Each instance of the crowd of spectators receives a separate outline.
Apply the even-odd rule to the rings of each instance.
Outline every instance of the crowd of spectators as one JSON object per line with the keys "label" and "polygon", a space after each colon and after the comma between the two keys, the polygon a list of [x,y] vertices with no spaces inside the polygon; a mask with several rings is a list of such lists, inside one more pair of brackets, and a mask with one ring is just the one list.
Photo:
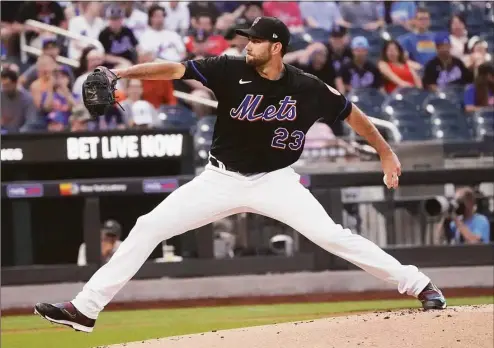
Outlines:
{"label": "crowd of spectators", "polygon": [[[180,106],[191,110],[198,117],[215,114],[209,106],[177,100],[173,92],[178,90],[208,99],[214,99],[212,92],[197,81],[155,81],[119,80],[117,98],[124,110],[114,106],[97,121],[91,120],[81,102],[82,85],[89,72],[99,65],[115,68],[162,59],[176,62],[225,54],[239,56],[244,55],[247,39],[235,34],[235,28],[250,26],[256,17],[264,15],[277,17],[284,21],[292,32],[291,46],[283,60],[318,77],[344,94],[363,88],[373,88],[387,95],[400,88],[411,87],[436,92],[449,85],[464,87],[463,107],[468,111],[494,106],[494,68],[492,61],[492,35],[470,29],[465,11],[478,11],[487,22],[493,11],[489,2],[480,1],[473,3],[462,1],[452,2],[457,8],[437,23],[431,23],[431,11],[425,2],[409,1],[350,1],[256,2],[154,1],[134,2],[37,1],[33,2],[2,2],[1,29],[2,81],[1,102],[1,132],[63,131],[100,130],[131,128],[150,128],[162,126],[161,109],[167,106]],[[25,25],[28,18],[55,26],[94,40],[91,45]],[[22,32],[30,46],[40,50],[40,55],[29,55],[23,60],[20,39]],[[340,136],[341,130],[335,125],[333,132]]]}

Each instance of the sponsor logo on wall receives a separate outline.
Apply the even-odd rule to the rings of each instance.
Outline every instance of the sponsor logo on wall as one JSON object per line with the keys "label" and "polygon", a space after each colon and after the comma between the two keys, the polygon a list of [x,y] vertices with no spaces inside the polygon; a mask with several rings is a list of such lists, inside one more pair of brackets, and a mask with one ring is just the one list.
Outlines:
{"label": "sponsor logo on wall", "polygon": [[4,162],[13,161],[20,161],[22,160],[24,156],[23,151],[21,148],[2,148],[1,151],[1,161],[6,161]]}
{"label": "sponsor logo on wall", "polygon": [[91,193],[122,192],[127,192],[127,184],[87,184],[67,183],[63,183],[59,185],[60,193],[63,196],[71,196],[81,194]]}
{"label": "sponsor logo on wall", "polygon": [[148,193],[165,193],[174,191],[178,188],[179,184],[177,179],[147,179],[143,181],[143,192]]}
{"label": "sponsor logo on wall", "polygon": [[35,183],[28,183],[24,184],[11,184],[7,185],[6,193],[9,198],[23,198],[42,197],[44,193],[43,185]]}
{"label": "sponsor logo on wall", "polygon": [[149,135],[126,135],[77,137],[69,137],[66,141],[66,156],[68,160],[88,160],[103,159],[152,158],[177,157],[182,155],[183,143],[183,134],[151,134]]}

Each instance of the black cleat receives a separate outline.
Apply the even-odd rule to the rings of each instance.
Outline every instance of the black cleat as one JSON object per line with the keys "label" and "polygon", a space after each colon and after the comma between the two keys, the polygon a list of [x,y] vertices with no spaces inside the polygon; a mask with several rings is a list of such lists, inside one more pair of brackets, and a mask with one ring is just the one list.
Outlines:
{"label": "black cleat", "polygon": [[34,312],[52,323],[59,324],[71,327],[75,330],[89,333],[92,332],[96,321],[87,317],[78,311],[71,302],[65,302],[56,304],[38,303],[35,305]]}
{"label": "black cleat", "polygon": [[434,309],[445,309],[447,305],[446,300],[441,291],[431,282],[422,290],[422,292],[418,295],[418,299],[422,302],[422,306],[425,310]]}

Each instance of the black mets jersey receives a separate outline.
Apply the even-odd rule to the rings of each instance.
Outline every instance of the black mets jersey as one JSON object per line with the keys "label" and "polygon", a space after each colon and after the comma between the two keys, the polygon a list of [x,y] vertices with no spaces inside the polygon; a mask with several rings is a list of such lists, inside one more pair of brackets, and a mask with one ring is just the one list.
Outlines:
{"label": "black mets jersey", "polygon": [[217,117],[210,154],[224,164],[228,170],[244,173],[255,173],[268,172],[289,166],[298,160],[302,152],[307,131],[319,119],[324,118],[326,123],[331,124],[338,119],[345,119],[351,112],[352,105],[346,98],[333,88],[329,87],[318,78],[292,66],[285,64],[285,72],[279,80],[268,80],[259,75],[253,66],[248,65],[243,57],[223,56],[185,61],[186,71],[182,79],[192,79],[200,81],[214,92],[218,102]]}

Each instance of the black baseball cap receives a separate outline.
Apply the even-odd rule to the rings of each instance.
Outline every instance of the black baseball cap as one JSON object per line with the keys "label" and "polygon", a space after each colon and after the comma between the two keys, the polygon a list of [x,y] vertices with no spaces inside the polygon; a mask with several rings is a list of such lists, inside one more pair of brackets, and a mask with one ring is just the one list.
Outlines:
{"label": "black baseball cap", "polygon": [[237,29],[236,32],[239,35],[248,37],[252,37],[265,40],[272,42],[280,42],[283,47],[287,47],[289,43],[290,39],[290,34],[289,30],[285,24],[277,18],[271,17],[257,17],[254,21],[252,25],[249,29]]}

